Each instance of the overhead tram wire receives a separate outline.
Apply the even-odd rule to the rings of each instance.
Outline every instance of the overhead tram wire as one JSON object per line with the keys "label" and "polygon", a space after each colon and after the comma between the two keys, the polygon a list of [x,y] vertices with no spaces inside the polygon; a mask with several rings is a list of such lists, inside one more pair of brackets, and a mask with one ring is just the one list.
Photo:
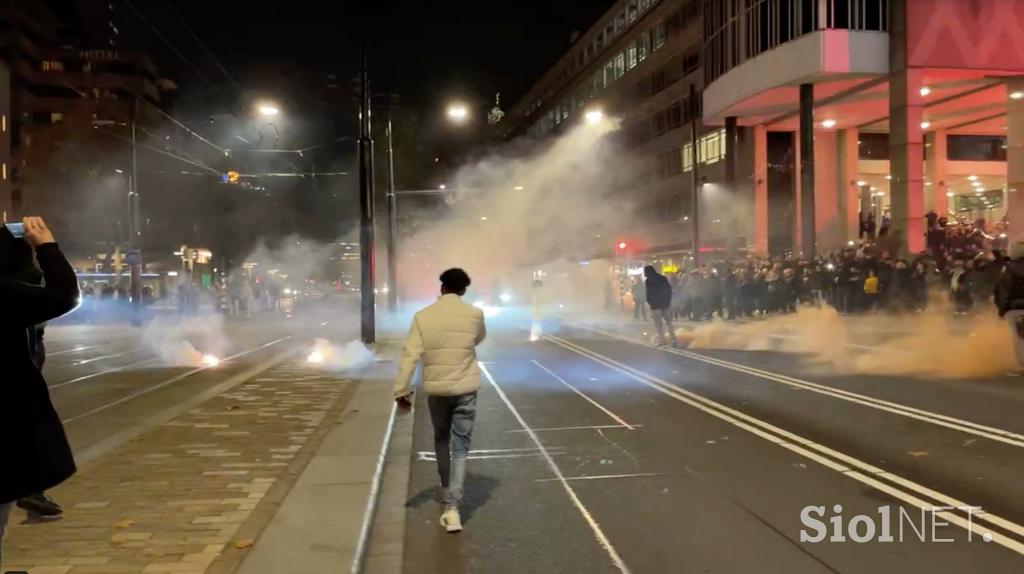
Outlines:
{"label": "overhead tram wire", "polygon": [[169,0],[163,0],[165,5],[170,11],[183,25],[190,35],[216,65],[232,85],[241,93],[241,88],[234,78],[213,53],[191,28],[188,23],[173,6]]}
{"label": "overhead tram wire", "polygon": [[135,6],[130,0],[122,0],[153,32],[158,38],[201,79],[212,89],[217,90],[217,88],[173,43],[169,41],[149,19],[140,11]]}

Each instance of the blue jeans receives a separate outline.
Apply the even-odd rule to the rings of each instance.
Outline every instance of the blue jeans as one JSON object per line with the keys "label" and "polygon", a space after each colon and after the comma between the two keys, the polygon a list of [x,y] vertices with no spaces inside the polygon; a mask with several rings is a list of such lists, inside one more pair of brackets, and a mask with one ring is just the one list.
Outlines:
{"label": "blue jeans", "polygon": [[456,507],[462,499],[466,470],[466,459],[469,452],[476,411],[477,392],[454,396],[428,396],[428,404],[434,431],[434,443],[439,475],[442,487],[447,489],[447,505]]}

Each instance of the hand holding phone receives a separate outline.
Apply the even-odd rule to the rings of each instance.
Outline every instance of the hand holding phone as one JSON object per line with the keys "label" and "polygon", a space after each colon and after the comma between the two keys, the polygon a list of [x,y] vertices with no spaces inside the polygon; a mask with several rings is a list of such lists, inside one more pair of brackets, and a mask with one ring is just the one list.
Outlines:
{"label": "hand holding phone", "polygon": [[41,217],[26,217],[23,219],[24,233],[25,240],[34,247],[55,242],[55,238]]}

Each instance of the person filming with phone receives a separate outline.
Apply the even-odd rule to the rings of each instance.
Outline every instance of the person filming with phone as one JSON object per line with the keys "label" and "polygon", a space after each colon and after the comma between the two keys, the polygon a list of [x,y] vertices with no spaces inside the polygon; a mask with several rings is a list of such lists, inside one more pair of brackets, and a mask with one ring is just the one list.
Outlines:
{"label": "person filming with phone", "polygon": [[[0,456],[4,461],[4,471],[0,473],[0,542],[15,501],[41,493],[69,478],[77,469],[60,419],[53,406],[45,380],[34,359],[31,341],[32,331],[37,325],[59,317],[75,309],[79,301],[78,281],[73,269],[59,248],[51,232],[40,217],[26,217],[21,224],[13,223],[0,225],[0,320],[0,365],[5,371],[0,383],[0,436],[13,439],[0,442]],[[33,252],[42,275],[42,284],[26,281],[23,276],[26,246]]]}

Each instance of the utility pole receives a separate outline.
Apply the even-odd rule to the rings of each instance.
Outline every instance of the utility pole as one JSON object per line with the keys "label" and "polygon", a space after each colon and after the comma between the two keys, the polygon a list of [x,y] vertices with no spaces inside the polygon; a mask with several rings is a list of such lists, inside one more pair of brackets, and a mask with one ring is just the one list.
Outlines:
{"label": "utility pole", "polygon": [[360,80],[361,97],[360,102],[360,136],[358,145],[360,197],[360,245],[361,267],[361,331],[362,341],[366,344],[375,343],[375,292],[374,209],[373,144],[371,136],[371,120],[370,89],[368,76],[366,47],[363,47],[361,57]]}
{"label": "utility pole", "polygon": [[399,299],[398,286],[397,245],[397,201],[395,183],[393,142],[393,128],[390,101],[388,105],[387,130],[387,160],[389,173],[388,180],[387,206],[388,214],[388,238],[387,247],[388,269],[388,302],[390,311],[397,312]]}
{"label": "utility pole", "polygon": [[130,111],[131,162],[129,174],[129,215],[130,251],[128,255],[128,262],[130,267],[132,307],[131,325],[141,327],[143,310],[141,275],[142,270],[141,237],[141,227],[139,217],[139,204],[137,158],[137,132],[136,128],[139,103],[137,96],[133,101]]}
{"label": "utility pole", "polygon": [[690,126],[691,138],[691,186],[692,190],[691,197],[691,238],[695,268],[699,268],[701,264],[700,249],[700,186],[698,154],[698,136],[697,115],[700,108],[697,104],[696,86],[692,83],[689,88],[689,103],[691,118]]}

